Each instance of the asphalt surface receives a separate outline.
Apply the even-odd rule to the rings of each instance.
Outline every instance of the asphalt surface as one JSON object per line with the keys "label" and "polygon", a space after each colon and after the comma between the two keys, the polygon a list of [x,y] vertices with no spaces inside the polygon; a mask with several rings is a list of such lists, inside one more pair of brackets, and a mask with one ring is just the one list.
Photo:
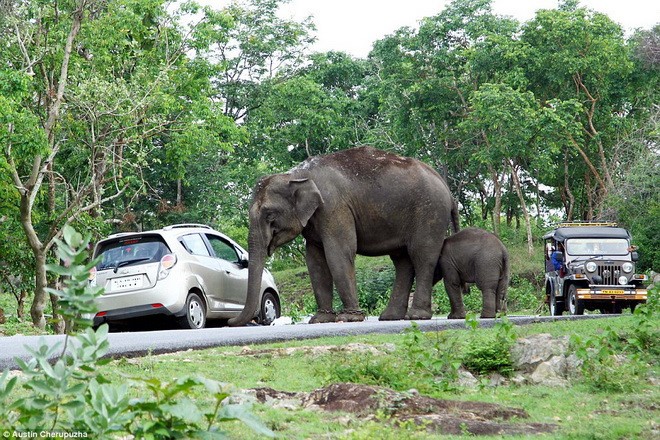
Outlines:
{"label": "asphalt surface", "polygon": [[[172,330],[108,333],[110,348],[106,356],[115,358],[144,356],[148,353],[159,354],[194,349],[202,349],[221,346],[239,346],[337,336],[350,336],[376,333],[387,334],[400,333],[411,326],[411,321],[378,321],[376,317],[370,317],[365,322],[353,323],[300,324],[293,325],[206,328],[199,330]],[[64,341],[64,335],[32,336],[17,335],[8,337],[0,337],[0,372],[6,369],[19,369],[16,358],[28,360],[32,357],[28,348],[35,350],[43,343],[51,347]],[[509,321],[516,325],[565,320],[592,319],[612,317],[616,315],[585,315],[581,316],[508,316]],[[416,322],[421,330],[427,332],[449,329],[466,329],[465,320],[448,320],[444,318],[435,318],[430,320]],[[480,327],[493,327],[496,319],[479,319]]]}

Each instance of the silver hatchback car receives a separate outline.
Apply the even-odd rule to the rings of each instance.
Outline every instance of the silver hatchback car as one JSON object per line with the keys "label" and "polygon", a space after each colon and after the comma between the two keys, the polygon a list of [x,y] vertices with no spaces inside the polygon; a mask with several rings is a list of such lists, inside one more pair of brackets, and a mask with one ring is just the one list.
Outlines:
{"label": "silver hatchback car", "polygon": [[[243,309],[247,297],[248,255],[243,248],[227,236],[204,225],[192,224],[180,224],[145,232],[115,234],[97,243],[93,255],[101,259],[90,275],[91,283],[105,287],[105,291],[96,301],[99,312],[94,317],[94,325],[150,315],[166,315],[175,317],[181,327],[195,329],[204,328],[208,319],[228,319],[238,315]],[[255,311],[255,319],[259,324],[267,325],[280,316],[281,307],[278,291],[273,276],[268,270],[264,270],[261,292],[260,310]]]}

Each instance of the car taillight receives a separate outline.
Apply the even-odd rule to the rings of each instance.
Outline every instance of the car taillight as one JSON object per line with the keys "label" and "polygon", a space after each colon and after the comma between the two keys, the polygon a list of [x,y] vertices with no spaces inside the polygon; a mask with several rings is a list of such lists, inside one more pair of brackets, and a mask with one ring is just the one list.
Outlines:
{"label": "car taillight", "polygon": [[173,254],[167,254],[161,258],[160,263],[160,268],[158,276],[158,280],[161,280],[167,277],[171,268],[176,264],[177,260],[176,256]]}
{"label": "car taillight", "polygon": [[161,267],[163,269],[170,270],[176,263],[177,260],[175,255],[173,254],[168,254],[164,256],[160,259]]}

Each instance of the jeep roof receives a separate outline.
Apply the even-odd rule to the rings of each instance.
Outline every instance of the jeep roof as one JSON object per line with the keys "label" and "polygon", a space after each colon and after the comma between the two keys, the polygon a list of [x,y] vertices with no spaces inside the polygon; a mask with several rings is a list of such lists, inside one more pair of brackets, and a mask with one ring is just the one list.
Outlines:
{"label": "jeep roof", "polygon": [[630,233],[624,228],[617,227],[615,223],[593,223],[577,222],[573,223],[569,222],[559,224],[557,228],[545,234],[542,239],[546,240],[551,238],[557,241],[562,242],[567,239],[574,238],[616,238],[631,239]]}

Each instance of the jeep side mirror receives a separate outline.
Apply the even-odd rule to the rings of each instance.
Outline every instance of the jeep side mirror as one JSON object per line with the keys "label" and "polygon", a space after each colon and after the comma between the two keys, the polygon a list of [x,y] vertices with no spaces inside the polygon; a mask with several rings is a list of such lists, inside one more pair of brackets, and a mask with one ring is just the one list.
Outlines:
{"label": "jeep side mirror", "polygon": [[634,263],[635,262],[639,260],[639,255],[637,251],[632,251],[631,254],[631,259]]}

